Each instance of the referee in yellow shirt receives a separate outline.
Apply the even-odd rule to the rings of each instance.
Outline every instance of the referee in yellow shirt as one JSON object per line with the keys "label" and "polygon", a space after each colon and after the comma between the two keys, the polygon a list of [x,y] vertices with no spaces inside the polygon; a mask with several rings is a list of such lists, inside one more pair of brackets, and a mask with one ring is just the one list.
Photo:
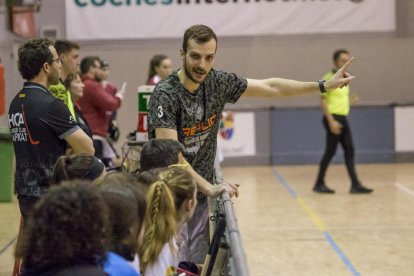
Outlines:
{"label": "referee in yellow shirt", "polygon": [[[349,87],[345,87],[336,89],[327,93],[322,94],[321,101],[321,107],[324,114],[323,122],[326,132],[326,148],[322,159],[320,165],[318,176],[313,191],[320,193],[334,193],[335,191],[326,186],[324,179],[327,169],[332,158],[335,154],[339,142],[343,148],[345,156],[345,162],[352,184],[350,192],[354,194],[363,194],[370,193],[374,190],[364,187],[359,181],[355,170],[354,153],[354,147],[350,128],[347,119],[350,109],[350,102]],[[337,70],[343,66],[350,58],[348,51],[342,49],[335,51],[333,56],[333,60],[336,68],[325,75],[323,79],[328,80],[335,74]]]}

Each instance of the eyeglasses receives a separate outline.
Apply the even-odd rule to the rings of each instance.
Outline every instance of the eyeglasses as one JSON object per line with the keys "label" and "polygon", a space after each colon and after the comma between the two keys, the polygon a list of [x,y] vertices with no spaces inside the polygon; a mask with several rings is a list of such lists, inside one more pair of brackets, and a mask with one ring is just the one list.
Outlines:
{"label": "eyeglasses", "polygon": [[58,59],[52,59],[51,63],[56,62],[57,64],[61,64],[61,58],[56,58]]}

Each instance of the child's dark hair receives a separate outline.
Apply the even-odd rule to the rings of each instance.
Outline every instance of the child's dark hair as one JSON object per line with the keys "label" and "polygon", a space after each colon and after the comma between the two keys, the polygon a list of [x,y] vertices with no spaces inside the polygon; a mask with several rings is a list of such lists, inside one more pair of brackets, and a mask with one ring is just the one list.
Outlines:
{"label": "child's dark hair", "polygon": [[23,240],[16,250],[16,256],[22,258],[25,269],[32,270],[63,268],[69,265],[80,263],[94,265],[104,262],[106,250],[105,244],[107,229],[107,213],[106,206],[97,187],[89,182],[76,180],[71,182],[66,182],[61,185],[53,187],[39,200],[31,211],[27,224],[24,230]]}
{"label": "child's dark hair", "polygon": [[[119,254],[132,262],[137,251],[138,234],[142,225],[146,208],[145,188],[137,182],[134,176],[123,173],[113,173],[107,175],[103,181],[99,185],[100,190],[104,199],[108,206],[109,222],[108,249]],[[131,229],[135,230],[136,237],[129,238],[131,234]]]}
{"label": "child's dark hair", "polygon": [[97,158],[92,155],[81,153],[68,156],[61,156],[56,162],[54,167],[51,181],[52,185],[56,185],[63,181],[67,181],[75,179],[83,179],[92,181],[98,178],[102,174],[105,169],[105,167],[101,161]]}

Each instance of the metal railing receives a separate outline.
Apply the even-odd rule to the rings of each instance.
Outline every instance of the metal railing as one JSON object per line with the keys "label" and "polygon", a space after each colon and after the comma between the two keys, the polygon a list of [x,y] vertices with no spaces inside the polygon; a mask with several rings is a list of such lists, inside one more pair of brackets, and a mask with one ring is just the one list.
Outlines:
{"label": "metal railing", "polygon": [[221,197],[226,221],[226,235],[228,239],[228,243],[230,247],[230,275],[245,276],[250,275],[247,263],[247,260],[242,241],[241,235],[238,224],[236,216],[233,208],[233,204],[229,195],[228,192],[224,192]]}

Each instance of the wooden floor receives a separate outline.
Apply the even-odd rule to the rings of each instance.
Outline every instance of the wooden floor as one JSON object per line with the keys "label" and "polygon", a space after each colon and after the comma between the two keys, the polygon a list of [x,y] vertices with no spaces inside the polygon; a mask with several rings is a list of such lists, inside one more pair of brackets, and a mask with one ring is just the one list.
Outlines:
{"label": "wooden floor", "polygon": [[[240,226],[246,251],[251,275],[410,275],[414,275],[414,164],[386,164],[382,165],[361,165],[357,167],[362,182],[367,186],[376,189],[372,195],[349,195],[349,181],[343,165],[330,166],[326,183],[337,191],[335,195],[325,195],[315,194],[311,190],[317,170],[316,166],[247,167],[233,168],[224,168],[225,178],[241,184],[241,196],[234,203]],[[12,255],[19,217],[17,203],[0,203],[0,275],[10,275],[12,268]]]}

